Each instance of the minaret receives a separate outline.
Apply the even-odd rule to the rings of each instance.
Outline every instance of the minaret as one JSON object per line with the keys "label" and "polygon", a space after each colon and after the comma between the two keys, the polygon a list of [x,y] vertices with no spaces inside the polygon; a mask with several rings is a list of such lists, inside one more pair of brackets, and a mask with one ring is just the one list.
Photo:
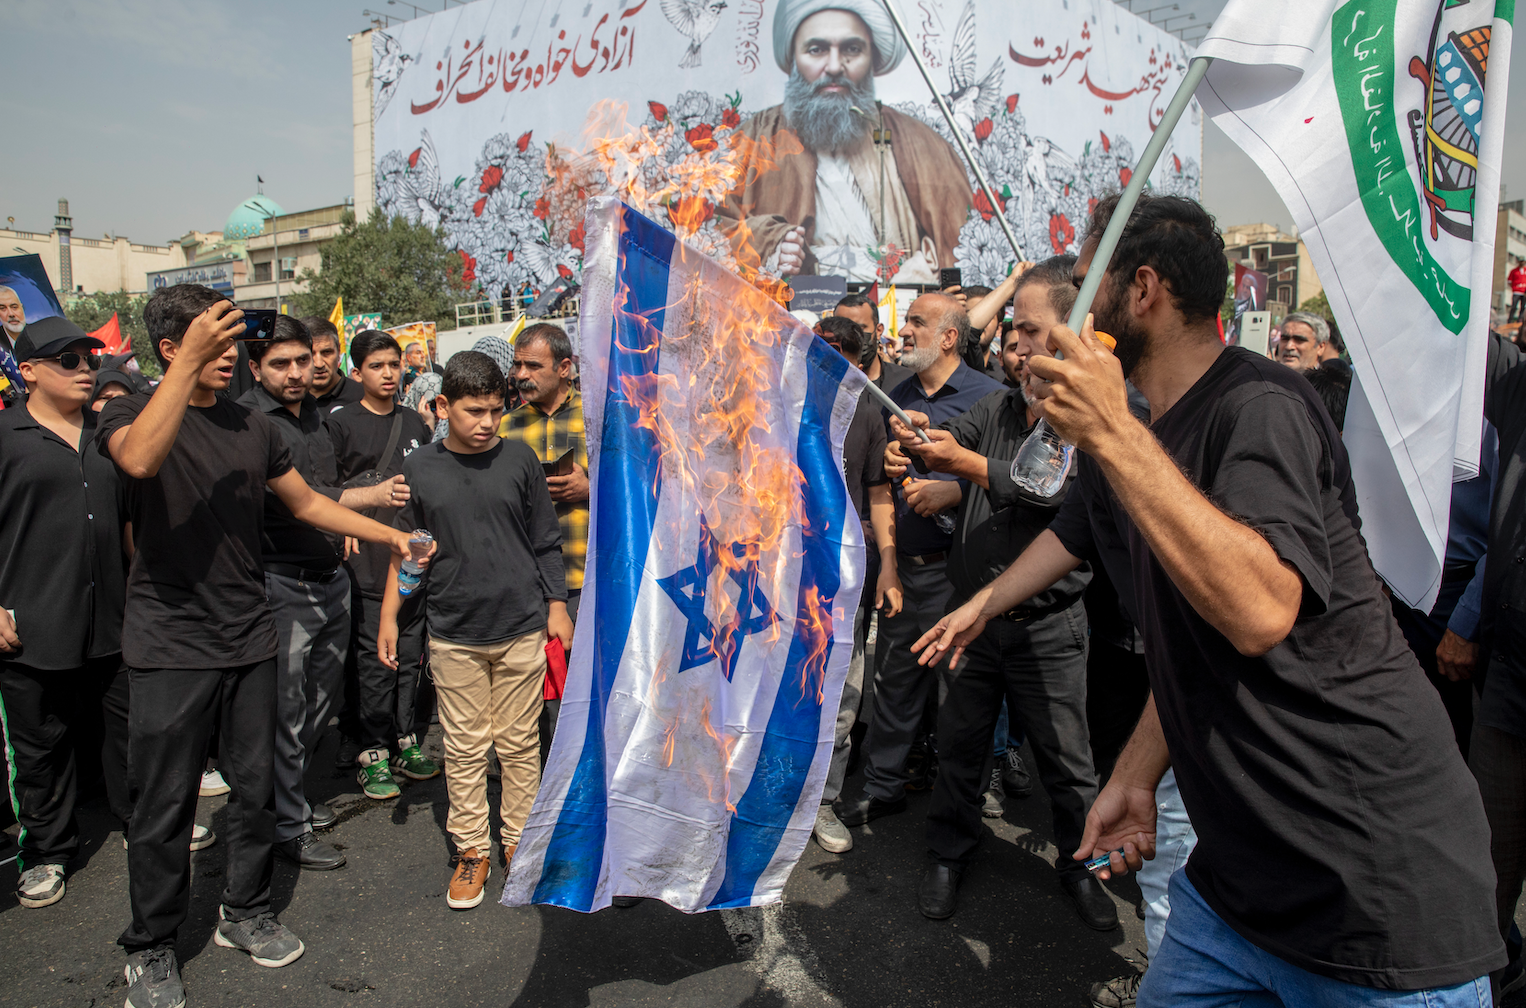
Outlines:
{"label": "minaret", "polygon": [[66,296],[74,291],[72,275],[72,261],[70,241],[72,230],[72,219],[69,214],[68,200],[61,197],[58,201],[58,212],[55,218],[55,229],[59,237],[60,290]]}

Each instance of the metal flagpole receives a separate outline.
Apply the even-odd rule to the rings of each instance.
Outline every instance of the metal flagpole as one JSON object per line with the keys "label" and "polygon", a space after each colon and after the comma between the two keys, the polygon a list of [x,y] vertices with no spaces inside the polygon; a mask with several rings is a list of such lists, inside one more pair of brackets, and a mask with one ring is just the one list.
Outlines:
{"label": "metal flagpole", "polygon": [[892,0],[883,0],[884,5],[915,64],[925,81],[937,105],[946,121],[967,165],[970,169],[1010,244],[1017,261],[1022,261],[1026,258],[1005,214],[1000,208],[983,170],[968,147],[961,130],[933,80],[902,19]]}

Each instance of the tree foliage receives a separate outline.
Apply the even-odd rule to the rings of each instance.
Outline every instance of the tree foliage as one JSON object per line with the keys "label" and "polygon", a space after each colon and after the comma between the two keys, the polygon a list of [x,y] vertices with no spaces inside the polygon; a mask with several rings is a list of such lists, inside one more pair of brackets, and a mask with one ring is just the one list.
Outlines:
{"label": "tree foliage", "polygon": [[150,377],[160,376],[161,369],[149,341],[143,318],[143,309],[148,299],[148,294],[130,294],[124,290],[71,296],[65,305],[65,316],[87,332],[93,332],[108,323],[115,312],[122,331],[130,338],[135,358],[143,374]]}
{"label": "tree foliage", "polygon": [[444,232],[374,211],[363,224],[348,210],[341,219],[341,234],[322,248],[320,271],[305,268],[298,279],[305,282],[308,290],[291,298],[292,314],[328,316],[336,300],[342,296],[346,314],[380,312],[385,326],[433,320],[443,328],[455,328],[454,305],[470,298],[472,286],[463,280],[463,263],[459,254],[444,247]]}
{"label": "tree foliage", "polygon": [[1299,306],[1299,310],[1320,316],[1330,322],[1334,322],[1327,296],[1323,290],[1321,293],[1306,300]]}

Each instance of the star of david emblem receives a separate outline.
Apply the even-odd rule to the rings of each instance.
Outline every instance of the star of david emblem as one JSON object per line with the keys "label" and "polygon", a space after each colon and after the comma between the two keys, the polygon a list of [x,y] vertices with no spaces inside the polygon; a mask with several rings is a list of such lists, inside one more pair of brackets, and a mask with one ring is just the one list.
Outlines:
{"label": "star of david emblem", "polygon": [[769,628],[779,617],[760,585],[760,570],[756,553],[743,544],[731,544],[728,548],[734,558],[745,561],[741,567],[729,571],[729,579],[739,587],[735,613],[725,625],[716,626],[707,612],[707,593],[712,573],[719,562],[721,547],[701,514],[698,553],[694,564],[656,581],[687,620],[679,673],[717,660],[727,681],[731,681],[739,653],[746,638]]}

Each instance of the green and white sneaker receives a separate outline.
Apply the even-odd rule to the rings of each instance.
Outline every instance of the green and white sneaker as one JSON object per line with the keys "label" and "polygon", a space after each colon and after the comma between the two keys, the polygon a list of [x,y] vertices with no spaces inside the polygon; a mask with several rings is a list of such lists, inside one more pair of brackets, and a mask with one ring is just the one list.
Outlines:
{"label": "green and white sneaker", "polygon": [[166,947],[143,950],[130,954],[124,972],[129,988],[124,1008],[182,1008],[187,1001],[173,950]]}
{"label": "green and white sneaker", "polygon": [[414,734],[398,739],[400,752],[391,758],[391,770],[413,780],[428,780],[440,775],[441,767],[423,754]]}
{"label": "green and white sneaker", "polygon": [[358,757],[359,769],[357,773],[357,781],[366,797],[378,800],[387,800],[400,796],[400,790],[394,781],[389,768],[387,750],[379,748],[364,750]]}
{"label": "green and white sneaker", "polygon": [[65,866],[56,864],[40,864],[29,868],[21,873],[16,891],[17,899],[21,906],[29,908],[39,908],[48,906],[58,902],[64,897],[66,888],[65,875]]}

